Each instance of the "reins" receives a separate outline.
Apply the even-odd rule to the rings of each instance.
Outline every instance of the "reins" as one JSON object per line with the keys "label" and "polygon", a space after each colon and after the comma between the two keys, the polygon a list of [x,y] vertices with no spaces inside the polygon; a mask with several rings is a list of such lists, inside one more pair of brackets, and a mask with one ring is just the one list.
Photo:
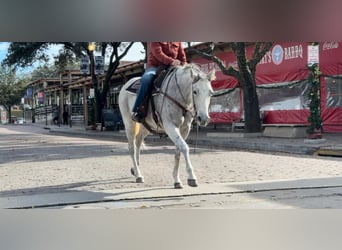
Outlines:
{"label": "reins", "polygon": [[[193,108],[189,109],[187,105],[184,105],[174,98],[170,96],[166,93],[171,79],[171,77],[169,77],[166,87],[165,92],[161,91],[158,92],[168,99],[178,106],[182,111],[183,116],[185,116],[187,112],[190,112],[193,118],[196,115],[197,111],[196,105],[194,99],[194,94],[192,88],[191,91]],[[181,90],[177,80],[177,76],[175,71],[173,72],[177,88],[178,88],[178,92],[179,92],[185,104],[186,102],[184,96]],[[196,124],[196,137],[195,142],[194,153],[196,153],[197,144],[198,142],[199,126],[200,125]],[[200,80],[200,76],[198,75],[196,75],[196,76],[192,83],[191,84],[191,89],[193,85],[194,84]]]}
{"label": "reins", "polygon": [[[177,68],[171,68],[167,73],[164,79],[165,83],[165,89],[164,91],[159,88],[154,94],[155,95],[161,95],[163,98],[161,105],[159,112],[163,111],[163,106],[165,102],[164,98],[166,98],[176,105],[176,106],[180,108],[182,112],[182,115],[185,117],[188,112],[190,113],[192,117],[195,117],[197,113],[196,105],[194,99],[194,95],[193,91],[192,86],[201,79],[200,75],[198,73],[196,76],[193,80],[191,84],[191,88],[192,106],[187,105],[186,102],[186,98],[185,98],[178,82],[176,71],[177,71]],[[173,77],[175,79],[175,83],[179,93],[182,99],[181,101],[178,100],[174,97],[169,95],[168,92],[168,88]],[[155,122],[158,127],[163,126],[162,124],[162,120],[158,119],[157,112],[153,111],[153,118]],[[157,133],[158,135],[158,132],[152,129],[146,121],[144,119],[143,123],[146,128],[153,134]],[[152,108],[154,111],[154,102],[152,98],[151,102]]]}
{"label": "reins", "polygon": [[[167,90],[171,79],[171,76],[168,80],[166,87],[165,92],[160,90],[160,91],[158,92],[171,101],[175,104],[182,110],[183,116],[185,116],[187,112],[190,112],[193,118],[197,112],[196,106],[194,100],[193,91],[191,91],[192,93],[192,100],[193,108],[189,108],[188,106],[181,103],[173,97],[167,94]],[[178,83],[176,72],[175,70],[174,72],[173,72],[177,88],[182,98],[184,103],[186,103],[184,96],[182,92]],[[193,82],[192,81],[191,86],[201,79],[199,75],[197,75]]]}

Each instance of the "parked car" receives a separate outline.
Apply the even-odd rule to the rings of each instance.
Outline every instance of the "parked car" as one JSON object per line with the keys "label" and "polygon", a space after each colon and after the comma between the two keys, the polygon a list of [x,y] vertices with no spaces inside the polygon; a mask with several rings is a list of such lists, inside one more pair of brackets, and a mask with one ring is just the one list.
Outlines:
{"label": "parked car", "polygon": [[24,118],[20,117],[18,118],[17,119],[16,125],[17,124],[25,124],[26,122],[26,120]]}

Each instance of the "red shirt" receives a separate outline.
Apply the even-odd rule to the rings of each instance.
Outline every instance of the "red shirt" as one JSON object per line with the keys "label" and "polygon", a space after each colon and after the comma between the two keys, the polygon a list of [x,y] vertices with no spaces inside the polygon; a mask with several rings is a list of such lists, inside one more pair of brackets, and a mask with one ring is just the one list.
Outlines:
{"label": "red shirt", "polygon": [[152,42],[148,44],[148,52],[147,67],[151,67],[152,66],[156,67],[164,65],[171,65],[174,60],[177,59],[183,64],[186,63],[186,55],[183,47],[181,42]]}

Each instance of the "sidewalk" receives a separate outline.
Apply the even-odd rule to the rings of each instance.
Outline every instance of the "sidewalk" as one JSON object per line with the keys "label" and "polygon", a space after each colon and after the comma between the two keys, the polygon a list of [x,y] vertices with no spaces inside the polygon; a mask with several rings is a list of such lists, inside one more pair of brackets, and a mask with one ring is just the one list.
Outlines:
{"label": "sidewalk", "polygon": [[[218,147],[230,149],[273,152],[296,154],[334,156],[342,157],[342,133],[324,133],[322,139],[290,138],[265,137],[261,135],[250,136],[250,134],[239,132],[232,133],[229,129],[222,128],[218,129],[210,128],[202,128],[197,132],[195,127],[191,132],[187,140],[188,144],[194,147]],[[44,129],[49,129],[50,133],[59,134],[67,134],[77,136],[85,136],[103,138],[114,140],[126,141],[125,131],[113,131],[87,130],[83,127],[53,126],[49,126]],[[161,138],[157,135],[150,135],[144,140],[148,143],[171,143],[168,138]]]}
{"label": "sidewalk", "polygon": [[89,191],[73,191],[26,195],[20,196],[0,197],[0,209],[11,208],[98,208],[104,209],[131,208],[182,208],[191,207],[228,208],[232,209],[241,208],[245,209],[268,208],[341,208],[341,203],[339,197],[342,190],[341,181],[341,177],[334,178],[323,178],[295,180],[256,181],[229,183],[203,184],[196,188],[193,188],[185,186],[184,189],[176,189],[165,187],[117,189],[113,190]]}

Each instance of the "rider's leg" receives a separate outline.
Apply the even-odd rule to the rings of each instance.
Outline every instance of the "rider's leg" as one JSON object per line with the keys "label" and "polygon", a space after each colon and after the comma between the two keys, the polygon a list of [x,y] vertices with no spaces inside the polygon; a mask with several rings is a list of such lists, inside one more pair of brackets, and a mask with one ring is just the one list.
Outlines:
{"label": "rider's leg", "polygon": [[132,112],[137,112],[138,107],[140,106],[150,87],[152,83],[152,81],[156,74],[157,70],[157,68],[155,67],[151,67],[147,69],[146,70],[142,77],[140,81],[140,86],[139,90],[135,103],[133,107]]}

